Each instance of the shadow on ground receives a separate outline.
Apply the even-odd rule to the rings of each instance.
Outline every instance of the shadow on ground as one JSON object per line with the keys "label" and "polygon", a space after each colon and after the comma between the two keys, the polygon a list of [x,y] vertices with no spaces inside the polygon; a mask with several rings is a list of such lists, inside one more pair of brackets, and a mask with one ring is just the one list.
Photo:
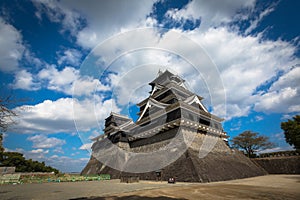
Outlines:
{"label": "shadow on ground", "polygon": [[115,197],[117,196],[103,197],[84,197],[72,199],[69,200],[129,200],[127,199],[136,200],[141,200],[139,199],[148,200],[185,200],[187,199],[179,198],[173,198],[165,196],[154,197],[150,197],[135,195],[129,195],[131,196]]}

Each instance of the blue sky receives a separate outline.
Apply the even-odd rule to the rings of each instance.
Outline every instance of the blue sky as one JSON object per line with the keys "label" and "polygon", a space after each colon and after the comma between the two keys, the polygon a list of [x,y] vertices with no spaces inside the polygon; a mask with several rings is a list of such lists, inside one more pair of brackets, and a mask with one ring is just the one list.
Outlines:
{"label": "blue sky", "polygon": [[4,145],[7,150],[22,152],[28,158],[42,161],[63,171],[81,171],[90,157],[90,139],[102,133],[104,119],[113,111],[128,115],[136,119],[136,103],[147,97],[150,87],[146,84],[154,79],[159,69],[168,69],[184,78],[191,90],[204,97],[204,104],[215,114],[224,118],[224,129],[231,138],[247,129],[269,136],[277,146],[274,150],[286,150],[292,148],[285,142],[280,123],[300,113],[299,98],[300,94],[299,29],[298,23],[300,2],[295,0],[267,1],[244,0],[208,1],[203,0],[193,1],[145,1],[141,0],[123,1],[77,1],[63,0],[59,1],[35,0],[30,1],[0,0],[0,56],[1,96],[13,94],[14,98],[23,100],[9,107],[18,113],[17,124],[11,127],[4,135]]}

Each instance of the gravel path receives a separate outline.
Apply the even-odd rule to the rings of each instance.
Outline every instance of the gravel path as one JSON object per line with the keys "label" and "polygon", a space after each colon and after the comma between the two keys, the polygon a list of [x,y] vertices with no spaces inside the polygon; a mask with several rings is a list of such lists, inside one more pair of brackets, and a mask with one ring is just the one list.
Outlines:
{"label": "gravel path", "polygon": [[168,184],[165,182],[153,182],[141,181],[138,183],[130,183],[132,184],[121,183],[117,180],[104,181],[84,182],[54,183],[34,184],[12,185],[4,185],[0,186],[0,200],[11,199],[72,199],[111,200],[137,199],[156,200],[164,199],[165,200],[192,199],[279,199],[300,199],[300,175],[269,175],[258,177],[228,181],[200,184],[202,183],[184,183]]}

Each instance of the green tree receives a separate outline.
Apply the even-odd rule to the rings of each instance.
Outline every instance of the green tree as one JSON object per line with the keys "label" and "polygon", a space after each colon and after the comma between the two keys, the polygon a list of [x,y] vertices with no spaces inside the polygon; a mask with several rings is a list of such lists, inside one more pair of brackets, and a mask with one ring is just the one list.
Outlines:
{"label": "green tree", "polygon": [[281,129],[285,130],[284,131],[285,138],[287,143],[294,146],[295,149],[300,149],[300,115],[297,115],[292,118],[294,119],[290,119],[286,122],[282,122],[281,125]]}
{"label": "green tree", "polygon": [[32,159],[26,160],[28,159],[25,159],[22,153],[14,152],[3,152],[3,156],[0,159],[0,166],[12,166],[16,167],[16,171],[19,172],[55,172],[56,174],[60,171],[56,169],[49,166],[46,166],[44,162],[33,161]]}
{"label": "green tree", "polygon": [[247,130],[249,131],[245,131],[240,134],[232,139],[232,145],[236,148],[241,149],[245,151],[248,157],[254,157],[256,151],[274,147],[274,143],[270,142],[268,137],[264,136],[260,136],[259,133],[254,132]]}

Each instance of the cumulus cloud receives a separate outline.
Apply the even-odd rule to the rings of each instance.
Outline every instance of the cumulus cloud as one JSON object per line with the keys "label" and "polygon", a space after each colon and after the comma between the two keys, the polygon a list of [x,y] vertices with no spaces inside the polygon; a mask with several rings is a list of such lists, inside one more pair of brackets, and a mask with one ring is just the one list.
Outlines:
{"label": "cumulus cloud", "polygon": [[273,83],[266,93],[263,93],[255,105],[255,110],[260,111],[272,112],[291,113],[299,113],[300,111],[299,101],[300,93],[300,87],[298,83],[300,82],[300,66],[297,65],[281,76],[278,80]]}
{"label": "cumulus cloud", "polygon": [[288,88],[283,88],[277,91],[269,92],[263,95],[255,105],[255,110],[259,111],[274,112],[290,113],[291,112],[300,112],[300,106],[298,105],[300,96],[298,90],[298,89],[287,87]]}
{"label": "cumulus cloud", "polygon": [[[164,69],[168,68],[185,79],[192,90],[208,99],[208,104],[214,93],[214,100],[213,113],[229,119],[248,115],[255,106],[255,111],[270,112],[283,112],[278,107],[279,102],[283,102],[287,105],[286,112],[294,112],[299,110],[299,106],[295,102],[299,95],[295,79],[298,75],[297,68],[287,72],[290,66],[296,66],[300,59],[294,56],[297,49],[293,44],[282,40],[272,41],[266,40],[259,34],[253,36],[242,34],[226,25],[236,19],[236,13],[242,9],[254,9],[256,1],[249,1],[235,0],[220,4],[217,0],[211,1],[191,1],[182,10],[171,9],[165,14],[174,19],[201,19],[201,26],[191,31],[184,31],[180,29],[167,31],[162,34],[152,30],[147,31],[125,32],[134,28],[157,23],[157,21],[147,15],[152,11],[153,1],[140,1],[120,2],[112,1],[99,3],[92,1],[88,3],[83,2],[55,1],[34,1],[38,11],[35,16],[42,18],[41,11],[45,12],[48,18],[54,22],[61,22],[64,30],[70,30],[76,38],[78,44],[85,48],[91,48],[106,39],[103,46],[95,49],[91,55],[99,58],[96,70],[106,71],[105,67],[113,72],[106,77],[109,86],[98,79],[100,77],[87,76],[76,69],[68,66],[59,70],[54,66],[49,66],[38,73],[37,77],[48,89],[62,92],[68,95],[83,96],[89,95],[96,91],[111,91],[116,98],[109,103],[124,105],[128,103],[135,103],[148,96],[149,87],[145,85],[155,77],[159,68]],[[74,49],[69,49],[64,51],[57,64],[69,63],[71,65],[77,65],[81,56],[80,52]],[[263,18],[273,11],[274,7],[269,7],[258,15],[245,33],[252,31]],[[280,71],[284,71],[285,75],[281,77],[272,84],[271,88],[264,88],[263,93],[255,90],[273,77]],[[26,79],[20,81],[19,87],[33,88],[33,78],[24,71]],[[199,55],[199,44],[203,48],[217,68],[212,65],[205,59],[205,53]],[[227,115],[223,105],[219,105],[219,99],[226,93]],[[200,73],[187,62],[202,62]],[[185,37],[192,40],[195,44],[189,43],[178,45],[178,41]],[[76,100],[79,110],[86,110],[80,107],[86,100]],[[50,104],[57,104],[62,100],[51,101]],[[215,75],[211,74],[213,67],[217,71]],[[221,79],[220,84],[214,85],[217,79]],[[88,23],[83,24],[82,15]],[[114,37],[110,36],[116,33],[121,33]],[[95,70],[86,70],[93,74]],[[136,12],[128,12],[129,8]],[[106,104],[100,101],[99,105]],[[49,103],[46,101],[41,104]],[[173,34],[174,30],[177,34]],[[22,81],[26,83],[22,85]]]}
{"label": "cumulus cloud", "polygon": [[11,25],[7,23],[0,17],[0,47],[1,45],[0,52],[0,70],[4,72],[12,72],[18,69],[19,68],[18,63],[21,59],[24,52],[25,48],[22,41],[22,37],[19,31],[17,30]]}
{"label": "cumulus cloud", "polygon": [[[11,128],[12,130],[18,133],[30,134],[31,133],[44,133],[48,134],[55,133],[73,133],[79,131],[88,131],[95,127],[98,128],[98,121],[103,123],[104,119],[109,115],[112,110],[118,112],[120,111],[113,100],[104,100],[103,103],[101,98],[95,99],[87,99],[81,100],[69,98],[62,98],[55,101],[49,100],[45,100],[44,102],[34,105],[25,105],[15,108],[14,111],[18,113],[21,117],[17,119],[17,124]],[[36,142],[42,136],[34,136],[36,137],[30,138]],[[36,145],[39,146],[41,149],[41,145]],[[74,122],[74,121],[76,122],[76,127]]]}
{"label": "cumulus cloud", "polygon": [[278,147],[262,150],[257,152],[260,154],[267,153],[277,152],[286,151],[292,151],[295,149],[291,146],[281,146],[283,147]]}
{"label": "cumulus cloud", "polygon": [[259,24],[262,20],[264,18],[268,15],[275,10],[275,5],[276,4],[272,5],[264,10],[260,13],[259,14],[257,17],[250,22],[250,25],[245,31],[246,36],[247,34],[251,33],[251,31],[255,30]]}
{"label": "cumulus cloud", "polygon": [[[80,66],[92,74],[96,74],[102,71],[104,72],[114,72],[108,75],[107,81],[111,83],[112,90],[119,104],[123,105],[129,102],[136,103],[142,99],[147,97],[150,88],[146,85],[155,78],[159,69],[163,70],[168,69],[174,73],[179,75],[186,79],[188,85],[192,87],[191,89],[195,91],[207,91],[207,87],[200,87],[205,85],[205,80],[209,85],[212,93],[218,92],[214,87],[220,87],[220,81],[215,81],[219,75],[216,68],[204,51],[200,46],[183,35],[180,31],[176,30],[166,32],[162,37],[153,29],[138,29],[140,30],[130,31],[109,39],[104,43],[93,50],[89,57],[91,61],[86,65]],[[94,70],[92,66],[97,66]]]}
{"label": "cumulus cloud", "polygon": [[44,135],[35,135],[30,137],[29,137],[26,139],[32,142],[33,142],[33,148],[43,149],[48,148],[52,148],[57,146],[61,146],[65,144],[66,143],[65,140],[63,140],[53,137],[48,137]]}
{"label": "cumulus cloud", "polygon": [[[224,107],[219,106],[216,99],[214,107],[220,109],[214,109],[214,113],[222,116],[228,119],[247,115],[255,104],[257,110],[266,111],[270,109],[261,109],[258,104],[263,105],[263,103],[258,103],[263,94],[255,94],[256,88],[270,79],[280,70],[285,70],[299,61],[294,56],[296,48],[293,44],[279,40],[275,41],[264,40],[260,34],[254,36],[248,35],[262,19],[274,10],[274,4],[263,10],[254,18],[245,32],[245,36],[225,25],[239,18],[248,19],[255,8],[257,1],[227,1],[221,5],[218,1],[191,1],[182,10],[175,9],[169,10],[165,14],[175,20],[184,19],[201,19],[201,27],[191,31],[176,30],[201,45],[217,66],[224,86],[228,113],[225,117]],[[203,78],[196,77],[192,70],[183,65],[182,58],[176,59],[168,54],[157,51],[137,53],[124,51],[124,49],[137,49],[142,42],[145,47],[155,44],[159,47],[163,47],[177,51],[181,53],[188,52],[191,57],[199,58],[199,56],[190,45],[177,47],[175,42],[169,42],[179,40],[168,31],[161,37],[157,33],[137,34],[126,37],[126,30],[137,27],[144,26],[149,19],[152,24],[158,23],[148,15],[152,10],[153,2],[147,3],[141,1],[133,2],[123,6],[115,6],[116,2],[102,2],[100,7],[91,2],[89,4],[78,2],[71,4],[66,1],[59,2],[39,2],[46,8],[50,18],[54,21],[63,16],[63,13],[76,12],[82,14],[89,23],[83,29],[77,30],[77,43],[84,47],[91,48],[106,38],[107,45],[100,52],[94,51],[93,53],[101,57],[101,64],[109,65],[113,62],[111,68],[117,65],[115,73],[109,76],[113,91],[117,98],[117,102],[122,105],[129,103],[136,103],[146,96],[147,82],[150,76],[154,77],[158,68],[149,69],[144,68],[143,73],[135,69],[136,76],[130,76],[130,82],[128,76],[133,66],[149,65],[158,63],[163,68],[171,68],[190,82],[192,88],[207,99],[211,98],[211,92],[223,94],[223,92],[216,92],[218,88],[208,89],[204,87],[214,80],[203,80]],[[108,90],[107,86],[103,85],[95,78],[88,81],[80,80],[76,86],[76,92],[80,95],[87,95],[83,92],[89,91],[97,85],[103,90]],[[50,76],[48,89],[63,91],[67,94],[71,94],[71,83],[60,83],[54,75]],[[73,26],[67,26],[67,20],[71,24],[78,19],[77,15],[65,14],[71,16],[62,24],[67,29]],[[78,76],[69,67],[61,71],[57,71],[53,74],[60,73],[63,78],[64,71],[70,70],[69,75]],[[121,32],[125,35],[116,40],[109,38],[112,34]],[[66,59],[72,60],[71,53],[66,51],[60,62]],[[129,7],[134,8],[136,12],[129,13],[125,10]],[[206,74],[205,78],[208,79],[209,70],[202,70],[202,74]],[[297,105],[292,105],[289,110],[297,110]],[[115,18],[106,17],[113,14]],[[241,10],[248,10],[242,14]],[[147,74],[146,79],[142,74]],[[121,58],[117,57],[124,53]],[[289,96],[286,98],[295,98]],[[61,9],[53,9],[59,7]]]}
{"label": "cumulus cloud", "polygon": [[25,70],[22,70],[17,72],[16,71],[14,83],[12,85],[14,89],[34,90],[36,90],[40,89],[40,84],[36,82],[35,81],[33,75],[29,72]]}
{"label": "cumulus cloud", "polygon": [[[177,29],[177,35],[168,30],[161,38],[151,30],[146,33],[141,34],[142,30],[125,33],[116,38],[112,38],[98,48],[94,49],[93,54],[101,59],[101,63],[108,66],[108,70],[116,72],[107,76],[112,85],[112,88],[119,104],[123,105],[129,102],[136,103],[147,96],[148,87],[143,87],[155,77],[159,68],[163,69],[170,68],[177,74],[183,76],[194,91],[210,100],[214,97],[213,113],[229,119],[235,117],[247,116],[264,95],[256,91],[258,87],[262,85],[274,77],[280,71],[286,71],[291,66],[295,66],[300,61],[295,55],[297,47],[290,43],[280,40],[274,41],[264,40],[260,34],[253,36],[249,35],[245,36],[233,31],[228,27],[221,27],[217,28],[210,28],[206,32],[202,32],[197,29],[187,32],[183,32]],[[177,45],[184,36],[191,39],[196,43],[193,44],[186,42],[186,45]],[[285,102],[290,104],[297,96],[284,95],[281,90],[276,92],[289,100]],[[219,105],[219,101],[226,92],[226,99],[227,115],[223,105]],[[270,108],[262,106],[259,110],[266,113]],[[298,109],[296,105],[292,104],[288,112]],[[195,66],[190,66],[187,61],[198,64],[195,71]],[[203,55],[199,54],[199,44],[202,47]],[[205,57],[205,51],[211,59],[211,61]],[[273,88],[280,83],[282,79],[280,78]],[[220,79],[221,84],[217,85],[215,81]],[[212,74],[212,69],[216,70],[216,74]],[[284,79],[296,79],[291,76]],[[149,40],[143,41],[144,36]],[[153,47],[150,51],[147,47]],[[280,111],[275,109],[273,112]],[[259,107],[257,104],[257,111]]]}
{"label": "cumulus cloud", "polygon": [[83,158],[78,157],[74,158],[75,157],[61,156],[56,154],[52,155],[51,156],[51,152],[47,149],[41,149],[43,148],[28,150],[28,151],[21,148],[18,148],[14,150],[9,149],[5,149],[8,151],[19,152],[23,154],[26,159],[30,159],[35,160],[42,162],[45,162],[45,164],[60,170],[62,172],[80,172],[84,167],[90,158],[86,157],[81,157]]}
{"label": "cumulus cloud", "polygon": [[47,164],[58,169],[63,172],[81,172],[89,160],[89,157],[77,158],[70,157],[66,156],[62,156],[54,155],[52,156],[45,159],[45,160]]}
{"label": "cumulus cloud", "polygon": [[102,84],[98,79],[94,79],[90,77],[86,76],[81,76],[79,70],[76,69],[72,67],[66,67],[59,71],[54,65],[49,65],[48,67],[43,69],[39,72],[37,76],[40,81],[44,82],[44,85],[50,90],[59,91],[69,95],[74,95],[78,96],[83,95],[89,95],[93,93],[95,91],[105,91],[109,90],[109,87]]}
{"label": "cumulus cloud", "polygon": [[[224,117],[228,120],[234,117],[246,116],[251,112],[252,108],[263,97],[261,93],[257,93],[256,89],[274,77],[280,71],[285,71],[300,62],[298,58],[294,56],[297,49],[293,44],[281,40],[273,41],[263,39],[261,35],[249,36],[244,36],[225,27],[218,28],[209,28],[206,32],[202,32],[197,29],[187,32],[182,32],[177,29],[177,35],[168,30],[161,38],[150,30],[146,33],[141,34],[141,30],[134,32],[130,32],[120,35],[120,37],[112,38],[98,48],[94,49],[93,55],[99,57],[104,65],[110,66],[107,68],[115,72],[108,77],[110,80],[119,103],[123,105],[128,102],[135,103],[147,96],[146,92],[149,88],[140,89],[139,92],[132,95],[139,88],[144,86],[155,77],[159,68],[163,69],[170,68],[176,73],[184,77],[195,92],[203,96],[207,99],[211,99],[214,93],[214,98],[213,113]],[[181,39],[179,36],[190,38],[195,44],[188,43],[177,46]],[[218,101],[226,92],[226,96],[227,116],[223,105],[219,105]],[[199,64],[195,71],[195,66],[189,66],[188,61]],[[140,35],[147,36],[148,40],[144,42]],[[201,44],[203,56],[199,53],[199,46]],[[205,58],[205,52],[210,56],[211,60]],[[295,104],[289,111],[298,109]],[[222,84],[216,85],[216,80],[220,80]],[[269,109],[266,107],[260,111],[266,112]],[[216,70],[216,74],[212,74],[212,69]],[[154,48],[150,50],[146,48],[151,46]],[[291,96],[285,96],[288,98],[296,98]],[[216,66],[210,64],[215,62]],[[135,99],[130,99],[134,95]],[[144,48],[137,49],[139,46]],[[177,41],[176,45],[173,41]],[[291,77],[287,79],[295,79]],[[281,82],[281,78],[277,81]]]}
{"label": "cumulus cloud", "polygon": [[255,121],[260,121],[264,119],[264,117],[262,116],[255,116]]}
{"label": "cumulus cloud", "polygon": [[292,87],[293,88],[297,88],[299,87],[300,77],[300,62],[299,64],[291,68],[288,72],[283,75],[275,82],[273,84],[270,88],[270,91],[274,91],[278,90],[282,88]]}
{"label": "cumulus cloud", "polygon": [[69,64],[75,66],[79,66],[81,62],[81,58],[82,56],[81,52],[75,49],[68,49],[66,50],[62,53],[63,55],[59,57],[58,61],[57,61],[59,65],[64,64],[62,63],[66,64]]}
{"label": "cumulus cloud", "polygon": [[62,23],[62,27],[61,32],[70,31],[71,34],[75,35],[77,32],[83,26],[81,25],[84,21],[84,20],[79,13],[72,9],[67,8],[64,6],[65,2],[54,1],[48,0],[34,0],[32,1],[37,9],[35,13],[35,15],[38,19],[42,20],[43,15],[45,14],[51,22]]}
{"label": "cumulus cloud", "polygon": [[[293,99],[296,97],[289,95],[284,95],[283,92],[287,93],[287,90],[278,90],[274,94],[273,90],[266,91],[273,94],[264,94],[256,93],[256,89],[276,75],[280,71],[285,71],[300,62],[298,58],[294,56],[297,49],[293,44],[279,40],[275,41],[263,40],[260,35],[254,36],[243,36],[236,32],[232,31],[224,27],[219,28],[211,28],[206,32],[202,33],[195,31],[186,34],[199,43],[206,51],[218,68],[220,72],[220,77],[223,82],[226,95],[227,114],[226,119],[230,119],[234,117],[244,116],[248,115],[254,105],[262,99],[265,97],[277,95],[282,96],[281,98]],[[295,78],[289,77],[285,78],[279,78],[278,83],[274,83],[274,87],[280,83],[279,88],[282,88],[281,79],[290,80],[287,82],[292,82]],[[213,113],[224,116],[224,111],[216,106]],[[269,110],[269,107],[260,106],[259,110],[263,112]],[[280,111],[275,109],[274,112]]]}
{"label": "cumulus cloud", "polygon": [[[83,47],[88,48],[92,48],[107,38],[114,34],[119,33],[122,29],[135,28],[144,21],[152,9],[153,1],[143,0],[121,1],[116,0],[104,1],[93,0],[88,2],[82,1],[75,1],[75,2],[66,0],[60,1],[34,1],[38,11],[35,15],[39,18],[42,18],[42,13],[46,13],[47,17],[54,22],[61,22],[63,31],[69,30],[77,39],[77,43]],[[83,28],[82,24],[86,24]],[[129,11],[135,11],[133,12],[127,12]],[[85,21],[89,23],[84,23]]]}
{"label": "cumulus cloud", "polygon": [[81,96],[83,95],[88,96],[92,95],[95,92],[104,92],[110,90],[110,86],[102,84],[99,80],[85,75],[81,75],[79,70],[72,67],[67,66],[60,70],[54,65],[45,64],[45,67],[36,74],[33,74],[25,69],[15,72],[14,81],[11,85],[14,89],[20,89],[33,91],[41,89],[46,88],[50,90],[61,92],[68,95]]}
{"label": "cumulus cloud", "polygon": [[221,3],[217,0],[212,0],[208,1],[204,0],[199,0],[195,1],[191,1],[184,9],[177,10],[173,10],[172,14],[173,18],[178,19],[182,18],[185,19],[201,19],[200,31],[205,31],[211,27],[216,27],[222,25],[222,24],[231,22],[233,18],[239,10],[244,9],[253,9],[256,1],[254,0],[245,1],[241,0],[226,0]]}
{"label": "cumulus cloud", "polygon": [[21,148],[17,148],[14,150],[10,149],[6,149],[6,151],[13,152],[18,152],[23,154],[26,159],[31,159],[40,161],[44,161],[46,159],[49,152],[49,150],[43,149],[35,149],[29,150],[27,151]]}
{"label": "cumulus cloud", "polygon": [[43,153],[48,153],[49,151],[48,150],[44,151],[43,149],[34,149],[29,152],[36,154]]}

